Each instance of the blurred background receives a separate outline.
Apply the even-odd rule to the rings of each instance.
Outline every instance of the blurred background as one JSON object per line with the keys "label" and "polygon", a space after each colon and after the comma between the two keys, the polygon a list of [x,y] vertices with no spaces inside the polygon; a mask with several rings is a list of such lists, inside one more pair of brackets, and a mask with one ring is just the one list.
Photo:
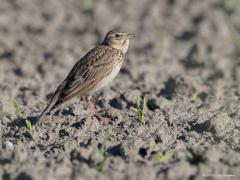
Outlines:
{"label": "blurred background", "polygon": [[[32,83],[39,87],[40,83],[46,83],[47,90],[64,77],[73,64],[89,50],[101,42],[107,31],[117,27],[135,33],[138,37],[132,41],[125,69],[135,79],[147,69],[146,65],[154,66],[159,63],[158,71],[162,71],[165,65],[164,72],[157,72],[165,78],[168,73],[172,75],[180,74],[184,71],[194,76],[201,76],[206,80],[212,80],[218,78],[228,78],[232,80],[238,80],[237,66],[238,66],[237,58],[229,56],[237,56],[236,49],[239,45],[239,37],[238,33],[239,25],[238,14],[238,0],[222,0],[200,1],[196,0],[192,1],[187,0],[143,1],[95,1],[91,0],[49,1],[40,0],[34,1],[23,0],[19,1],[12,0],[8,1],[2,0],[1,5],[0,26],[1,80],[6,86]],[[129,72],[129,67],[135,66],[137,72]],[[12,96],[10,91],[6,91],[2,96]],[[155,79],[149,77],[148,81],[153,81],[146,84],[155,83]],[[155,72],[148,71],[148,76],[154,76]],[[209,67],[211,72],[205,69]]]}
{"label": "blurred background", "polygon": [[[174,150],[190,144],[200,150],[206,161],[201,165],[183,164],[188,161],[177,155],[174,162],[158,167],[144,164],[140,166],[148,172],[140,169],[138,163],[126,154],[136,171],[141,178],[141,172],[150,173],[152,178],[187,178],[194,177],[210,170],[208,173],[221,173],[239,175],[240,161],[234,158],[239,157],[240,145],[239,119],[240,77],[240,0],[123,0],[119,1],[101,0],[1,0],[0,7],[0,105],[2,134],[3,139],[13,142],[18,146],[30,146],[24,135],[25,131],[9,125],[16,120],[15,107],[6,102],[14,99],[20,103],[26,116],[37,116],[45,105],[47,101],[47,95],[55,90],[58,84],[64,79],[71,68],[84,54],[101,42],[108,31],[115,28],[120,28],[137,35],[130,43],[130,49],[126,55],[123,67],[118,77],[104,92],[99,92],[96,96],[99,101],[98,108],[108,109],[110,118],[116,115],[118,119],[128,119],[131,114],[128,108],[136,102],[132,98],[135,93],[148,96],[148,111],[149,129],[143,131],[147,137],[143,143],[154,141],[156,145],[147,145],[147,157],[152,158],[150,152]],[[128,171],[129,163],[123,160],[122,176],[116,175],[114,169],[103,176],[94,172],[94,177],[132,177],[134,173]],[[14,168],[19,166],[19,160],[9,162],[11,168],[3,172],[19,174]],[[57,136],[48,141],[54,143],[63,139]],[[122,128],[129,132],[136,125],[130,125]],[[101,131],[96,139],[96,144],[106,132]],[[176,173],[182,167],[186,177]],[[38,165],[37,161],[27,159],[27,163]],[[53,170],[52,179],[56,178],[59,174]],[[129,142],[125,139],[120,138],[119,142]],[[31,147],[39,147],[32,141]],[[76,99],[77,104],[73,105],[77,110],[79,103]],[[39,148],[41,153],[47,153],[44,149]],[[66,150],[66,158],[71,150]],[[39,133],[48,133],[35,129]],[[34,141],[45,144],[38,139]],[[84,151],[78,150],[85,156]],[[75,121],[70,118],[69,123]],[[167,119],[164,114],[169,114]],[[202,162],[198,158],[197,163]],[[158,136],[161,140],[157,141]]]}

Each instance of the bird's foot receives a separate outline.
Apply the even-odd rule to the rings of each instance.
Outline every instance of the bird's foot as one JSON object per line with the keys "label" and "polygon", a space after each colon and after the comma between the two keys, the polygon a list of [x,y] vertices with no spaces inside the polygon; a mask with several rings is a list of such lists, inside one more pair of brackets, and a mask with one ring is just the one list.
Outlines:
{"label": "bird's foot", "polygon": [[95,115],[98,119],[101,124],[105,125],[109,124],[109,120],[107,118],[103,117],[98,113],[99,114],[95,114]]}
{"label": "bird's foot", "polygon": [[109,124],[109,120],[106,118],[101,116],[97,110],[96,109],[94,105],[91,100],[91,96],[88,96],[87,98],[87,102],[89,107],[94,114],[94,117],[95,115],[98,119],[100,123],[104,125]]}

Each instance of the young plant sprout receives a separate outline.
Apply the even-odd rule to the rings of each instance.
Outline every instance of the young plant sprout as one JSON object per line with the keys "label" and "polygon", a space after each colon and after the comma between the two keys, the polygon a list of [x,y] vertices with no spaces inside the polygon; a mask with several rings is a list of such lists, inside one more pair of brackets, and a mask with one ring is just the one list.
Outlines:
{"label": "young plant sprout", "polygon": [[97,170],[101,172],[105,169],[107,162],[107,160],[109,156],[109,153],[108,155],[106,144],[109,139],[111,135],[109,133],[103,140],[101,144],[100,150],[101,156],[100,162],[99,160],[97,163],[94,164],[94,165]]}
{"label": "young plant sprout", "polygon": [[15,100],[12,101],[14,102],[12,102],[15,108],[15,111],[18,117],[19,118],[23,120],[25,125],[27,128],[27,129],[31,130],[32,129],[32,125],[30,121],[22,114],[22,110],[19,103]]}
{"label": "young plant sprout", "polygon": [[174,152],[171,152],[167,153],[165,155],[161,155],[157,154],[155,155],[153,160],[154,164],[161,164],[167,162],[171,159],[172,159],[175,154]]}
{"label": "young plant sprout", "polygon": [[140,96],[137,96],[136,104],[136,108],[132,107],[132,111],[138,115],[139,119],[142,124],[145,124],[145,120],[146,106],[147,101],[145,95],[143,99],[142,100]]}

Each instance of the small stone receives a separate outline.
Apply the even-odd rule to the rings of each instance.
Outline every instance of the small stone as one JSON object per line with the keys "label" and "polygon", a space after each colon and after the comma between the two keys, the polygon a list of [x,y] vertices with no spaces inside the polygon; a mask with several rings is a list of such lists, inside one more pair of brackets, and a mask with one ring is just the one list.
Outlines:
{"label": "small stone", "polygon": [[7,141],[3,143],[2,148],[6,150],[13,150],[14,148],[14,146],[12,142],[8,141]]}

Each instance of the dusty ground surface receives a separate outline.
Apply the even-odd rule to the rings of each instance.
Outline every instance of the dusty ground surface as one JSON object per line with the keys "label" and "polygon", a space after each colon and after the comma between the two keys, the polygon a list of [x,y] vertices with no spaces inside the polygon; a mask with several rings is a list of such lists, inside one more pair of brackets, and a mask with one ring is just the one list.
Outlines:
{"label": "dusty ground surface", "polygon": [[[240,179],[240,123],[239,119],[240,115],[240,86],[240,41],[239,37],[240,27],[240,9],[235,5],[231,6],[219,0],[163,0],[101,1],[55,0],[1,0],[0,12],[0,105],[1,144],[0,155],[0,179],[143,179],[230,179]],[[108,125],[101,125],[96,118],[91,117],[85,103],[78,98],[73,99],[73,103],[55,114],[53,123],[34,125],[36,118],[47,103],[47,97],[65,77],[75,62],[86,52],[100,42],[106,32],[115,27],[120,27],[135,33],[137,37],[132,41],[121,72],[112,84],[94,96],[97,109],[112,122]],[[138,117],[130,108],[136,106],[137,95],[147,96],[146,124],[141,124]],[[33,128],[28,131],[13,105],[13,100],[19,102],[23,116],[27,117],[33,124]]]}

